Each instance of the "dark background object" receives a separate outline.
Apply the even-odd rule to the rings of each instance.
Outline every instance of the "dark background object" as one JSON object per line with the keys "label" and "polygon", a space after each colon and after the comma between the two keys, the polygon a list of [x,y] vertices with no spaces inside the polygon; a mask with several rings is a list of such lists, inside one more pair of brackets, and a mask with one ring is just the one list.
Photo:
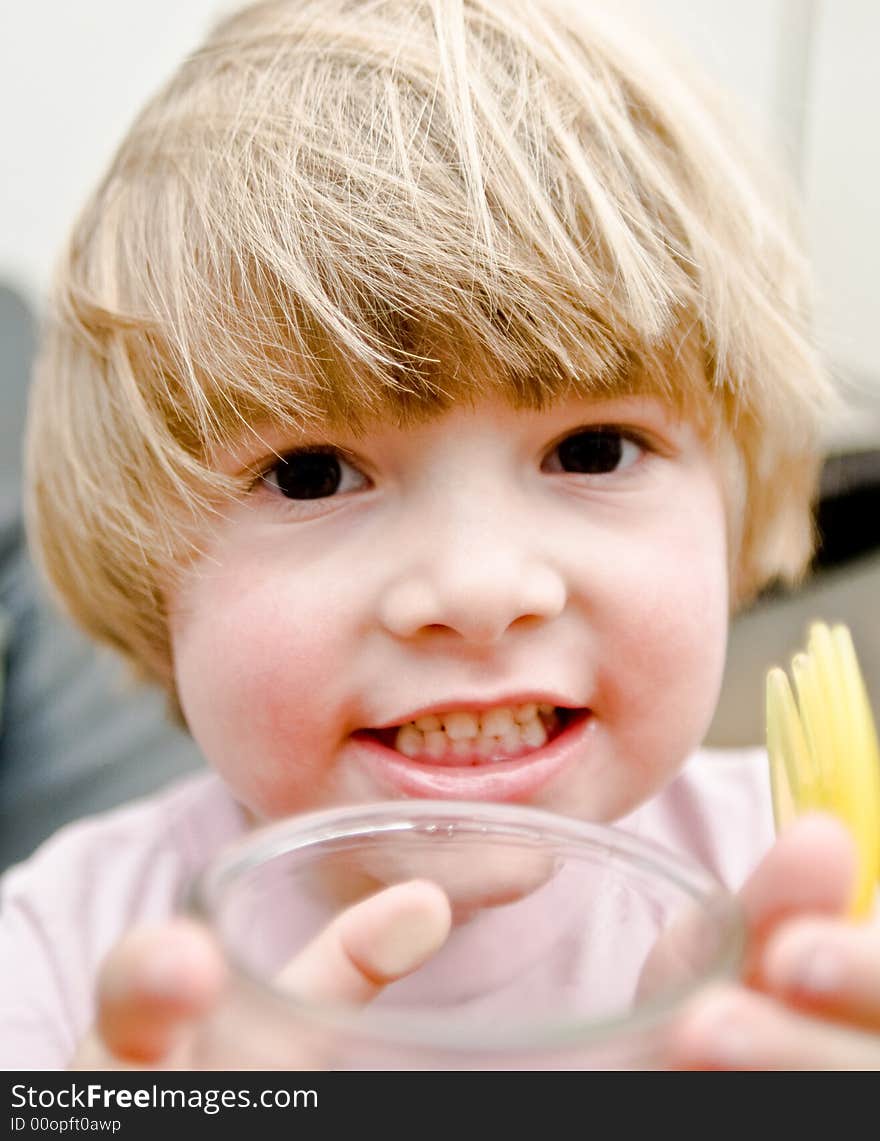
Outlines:
{"label": "dark background object", "polygon": [[814,572],[835,568],[880,549],[880,450],[873,449],[831,456],[824,466],[821,484],[821,492],[816,514],[819,543],[813,563]]}

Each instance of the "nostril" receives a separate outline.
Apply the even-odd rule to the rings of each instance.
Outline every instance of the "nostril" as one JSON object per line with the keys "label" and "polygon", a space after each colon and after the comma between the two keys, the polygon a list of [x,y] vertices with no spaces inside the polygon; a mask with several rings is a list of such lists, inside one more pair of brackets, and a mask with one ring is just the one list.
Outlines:
{"label": "nostril", "polygon": [[527,630],[541,625],[547,620],[546,616],[535,614],[526,614],[514,620],[511,624],[511,628],[523,629]]}

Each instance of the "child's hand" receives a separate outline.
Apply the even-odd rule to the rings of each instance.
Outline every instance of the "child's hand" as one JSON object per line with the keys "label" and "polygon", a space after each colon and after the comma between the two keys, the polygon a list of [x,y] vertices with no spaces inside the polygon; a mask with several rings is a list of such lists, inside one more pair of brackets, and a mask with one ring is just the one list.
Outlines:
{"label": "child's hand", "polygon": [[[75,1069],[186,1069],[198,1067],[196,1036],[200,1022],[216,1008],[223,996],[227,979],[223,956],[206,929],[189,919],[175,919],[160,927],[140,930],[126,937],[106,959],[98,985],[98,1007],[95,1028],[81,1044],[71,1067]],[[283,970],[281,977],[285,988],[307,999],[365,1003],[377,995],[385,985],[415,970],[444,944],[451,923],[448,899],[437,886],[424,880],[393,886],[343,912]],[[234,1070],[238,1059],[229,1056],[222,1063]],[[305,1058],[304,1067],[315,1061]]]}
{"label": "child's hand", "polygon": [[689,1068],[757,1069],[880,1069],[880,924],[876,919],[859,925],[844,918],[854,878],[855,851],[844,828],[828,817],[815,816],[796,822],[764,859],[741,892],[751,932],[744,984],[716,989],[696,1001],[677,1030],[672,1043],[672,1064]]}

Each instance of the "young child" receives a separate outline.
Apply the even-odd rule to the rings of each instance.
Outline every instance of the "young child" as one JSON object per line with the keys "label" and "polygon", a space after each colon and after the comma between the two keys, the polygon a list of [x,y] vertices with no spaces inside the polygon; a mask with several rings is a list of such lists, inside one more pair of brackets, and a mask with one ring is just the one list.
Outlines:
{"label": "young child", "polygon": [[[797,576],[809,557],[819,418],[830,394],[806,333],[805,274],[781,192],[694,87],[626,32],[551,0],[271,0],[227,18],[142,113],[73,232],[38,368],[28,436],[32,537],[69,613],[167,691],[213,771],[141,803],[67,829],[5,878],[2,917],[4,1062],[18,1067],[188,1065],[191,1028],[220,1001],[223,963],[206,934],[173,914],[191,877],[218,848],[258,822],[322,807],[410,796],[515,801],[591,821],[614,821],[694,856],[742,893],[752,930],[745,980],[695,1001],[670,1044],[669,1066],[852,1067],[880,1065],[880,943],[876,930],[844,921],[854,858],[843,829],[823,817],[804,821],[774,845],[764,754],[699,751],[720,690],[729,613],[770,580]],[[305,993],[363,1000],[431,954],[448,932],[449,911],[428,884],[414,882],[353,906],[293,968]]]}

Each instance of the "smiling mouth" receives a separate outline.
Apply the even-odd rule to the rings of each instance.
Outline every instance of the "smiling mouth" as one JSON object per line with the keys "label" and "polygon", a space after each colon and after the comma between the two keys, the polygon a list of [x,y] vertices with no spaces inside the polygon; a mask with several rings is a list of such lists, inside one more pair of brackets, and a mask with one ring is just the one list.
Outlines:
{"label": "smiling mouth", "polygon": [[528,703],[518,706],[500,707],[479,711],[457,710],[426,715],[401,725],[379,730],[359,730],[354,737],[374,741],[418,764],[446,767],[466,767],[497,764],[526,758],[551,742],[573,723],[585,717],[589,710],[558,707],[547,704]]}

